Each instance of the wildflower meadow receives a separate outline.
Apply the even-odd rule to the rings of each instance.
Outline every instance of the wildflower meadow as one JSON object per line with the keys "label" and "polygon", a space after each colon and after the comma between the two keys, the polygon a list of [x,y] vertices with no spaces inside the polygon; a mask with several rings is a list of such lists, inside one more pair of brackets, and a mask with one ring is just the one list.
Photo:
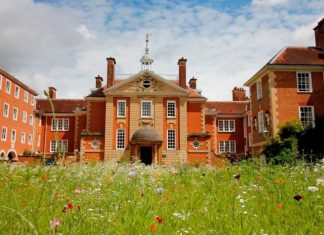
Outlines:
{"label": "wildflower meadow", "polygon": [[324,165],[299,163],[295,166],[273,166],[250,162],[244,162],[237,165],[225,165],[220,168],[178,166],[169,168],[158,166],[145,166],[141,164],[114,164],[110,163],[84,164],[72,164],[65,166],[40,166],[0,165],[0,234],[7,234],[172,234],[324,234]]}

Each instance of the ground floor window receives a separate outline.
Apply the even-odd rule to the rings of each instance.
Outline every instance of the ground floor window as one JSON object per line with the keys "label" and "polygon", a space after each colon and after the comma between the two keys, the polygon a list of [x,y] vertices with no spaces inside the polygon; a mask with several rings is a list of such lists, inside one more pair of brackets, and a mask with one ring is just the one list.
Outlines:
{"label": "ground floor window", "polygon": [[50,143],[50,152],[67,152],[68,148],[68,140],[51,140]]}
{"label": "ground floor window", "polygon": [[313,106],[300,106],[299,108],[299,112],[300,120],[304,126],[306,126],[315,127],[315,123],[314,108]]}
{"label": "ground floor window", "polygon": [[167,149],[173,150],[176,149],[176,131],[174,129],[170,129],[168,130],[167,131]]}
{"label": "ground floor window", "polygon": [[219,152],[224,153],[235,153],[236,151],[236,141],[220,141],[219,144]]}
{"label": "ground floor window", "polygon": [[119,129],[117,130],[116,141],[116,149],[124,149],[125,147],[125,129]]}

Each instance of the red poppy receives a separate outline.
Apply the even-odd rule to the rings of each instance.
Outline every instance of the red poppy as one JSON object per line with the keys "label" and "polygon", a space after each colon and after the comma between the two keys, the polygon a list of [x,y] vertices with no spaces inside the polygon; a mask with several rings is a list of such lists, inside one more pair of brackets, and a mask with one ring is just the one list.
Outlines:
{"label": "red poppy", "polygon": [[41,178],[43,182],[45,182],[47,178],[46,174],[45,176],[44,174]]}
{"label": "red poppy", "polygon": [[297,200],[295,201],[299,201],[305,198],[301,195],[298,194],[294,196],[293,199]]}
{"label": "red poppy", "polygon": [[154,231],[158,230],[157,229],[156,225],[152,224],[150,227],[150,231],[154,232]]}
{"label": "red poppy", "polygon": [[164,218],[159,216],[157,218],[156,216],[156,220],[158,223],[162,223],[164,220]]}
{"label": "red poppy", "polygon": [[74,208],[73,204],[69,203],[71,204],[68,204],[67,208],[69,209],[73,209]]}
{"label": "red poppy", "polygon": [[276,208],[279,210],[282,210],[283,209],[283,205],[281,204],[276,204]]}

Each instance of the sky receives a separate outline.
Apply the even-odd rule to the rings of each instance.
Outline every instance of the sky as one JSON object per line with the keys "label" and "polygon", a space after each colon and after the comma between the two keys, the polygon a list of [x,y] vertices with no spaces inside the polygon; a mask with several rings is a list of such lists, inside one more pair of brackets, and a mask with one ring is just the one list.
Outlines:
{"label": "sky", "polygon": [[231,92],[234,87],[240,87],[279,51],[286,46],[315,46],[313,29],[324,15],[324,1],[312,0],[205,0],[56,0],[0,0],[0,67],[16,77],[39,93],[39,97],[43,97],[43,91],[50,86],[57,88],[57,98],[83,98],[95,87],[95,76],[100,75],[106,80],[106,57],[116,58],[116,76],[125,78],[125,74],[137,74],[141,68],[139,60],[144,53],[146,33],[150,35],[149,47],[151,56],[154,60],[152,70],[158,74],[178,75],[178,59],[182,57],[187,58],[187,81],[192,77],[197,78],[197,88],[202,90],[202,94],[211,101],[231,100]]}

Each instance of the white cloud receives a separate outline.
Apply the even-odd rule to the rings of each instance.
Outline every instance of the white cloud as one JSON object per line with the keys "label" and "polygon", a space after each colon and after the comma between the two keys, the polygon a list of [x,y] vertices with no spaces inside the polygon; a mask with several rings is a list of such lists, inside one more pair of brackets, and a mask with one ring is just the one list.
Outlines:
{"label": "white cloud", "polygon": [[124,4],[119,1],[90,1],[62,0],[53,5],[42,3],[36,3],[30,0],[3,1],[0,11],[0,26],[2,30],[0,41],[0,66],[17,75],[20,79],[40,92],[50,86],[55,86],[58,91],[58,97],[75,98],[86,96],[95,84],[94,77],[99,74],[106,80],[106,58],[111,56],[116,58],[116,74],[126,73],[133,74],[139,72],[140,68],[139,58],[144,54],[145,33],[151,33],[150,44],[150,51],[154,60],[153,71],[162,74],[178,74],[177,60],[182,56],[187,58],[187,78],[194,76],[198,78],[198,86],[209,100],[231,100],[231,91],[234,86],[240,86],[285,45],[314,45],[313,33],[312,29],[324,11],[324,6],[317,7],[313,4],[307,5],[301,0],[295,7],[263,8],[254,3],[240,9],[234,15],[227,11],[204,5],[189,5],[185,2],[158,1],[147,6],[144,1],[140,7],[130,4]]}
{"label": "white cloud", "polygon": [[252,4],[259,5],[269,5],[267,6],[282,5],[287,4],[291,1],[289,0],[252,0]]}

